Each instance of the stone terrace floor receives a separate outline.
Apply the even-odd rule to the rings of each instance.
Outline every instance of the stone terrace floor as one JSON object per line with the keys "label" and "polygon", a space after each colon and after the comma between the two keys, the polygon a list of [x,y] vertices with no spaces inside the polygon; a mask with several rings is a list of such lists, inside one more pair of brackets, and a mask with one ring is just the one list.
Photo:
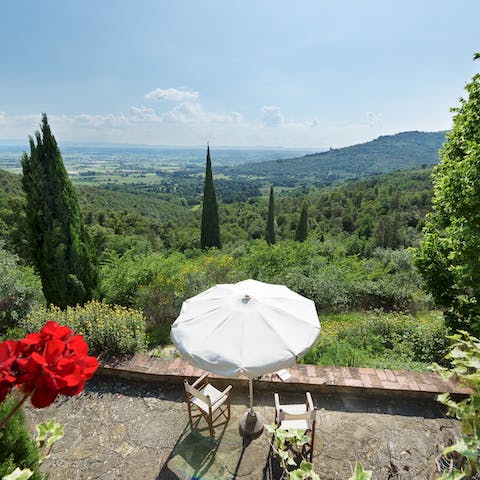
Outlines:
{"label": "stone terrace floor", "polygon": [[[179,384],[124,380],[97,375],[78,397],[59,399],[54,405],[42,410],[26,409],[30,427],[37,422],[54,418],[65,425],[65,437],[56,444],[51,459],[44,465],[52,480],[114,480],[236,479],[270,479],[268,464],[270,437],[266,433],[247,445],[238,432],[238,419],[245,410],[247,391],[242,385],[234,386],[232,415],[229,422],[216,425],[216,439],[210,438],[203,422],[193,432],[189,427],[183,387]],[[458,421],[444,417],[444,412],[432,398],[405,391],[401,394],[362,389],[333,388],[322,391],[311,389],[315,404],[318,409],[314,461],[315,468],[322,479],[348,479],[356,459],[360,460],[365,467],[374,471],[374,479],[436,479],[435,459],[446,445],[460,434]],[[255,403],[268,422],[274,422],[273,391],[279,392],[282,403],[298,403],[304,400],[305,385],[289,383],[290,391],[285,390],[286,384],[266,381],[255,393]],[[351,376],[360,375],[352,369]]]}

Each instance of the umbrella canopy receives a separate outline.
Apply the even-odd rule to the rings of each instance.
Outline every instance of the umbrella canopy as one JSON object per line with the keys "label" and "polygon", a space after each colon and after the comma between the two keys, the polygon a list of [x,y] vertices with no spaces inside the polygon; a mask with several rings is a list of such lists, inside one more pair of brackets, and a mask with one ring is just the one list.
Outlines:
{"label": "umbrella canopy", "polygon": [[217,285],[184,302],[179,316],[172,326],[171,337],[177,348],[191,364],[222,376],[237,377],[242,374],[252,378],[282,369],[292,365],[311,348],[320,331],[320,325],[314,302],[292,291],[285,286],[268,284],[253,280],[246,280],[233,284],[223,284]]}

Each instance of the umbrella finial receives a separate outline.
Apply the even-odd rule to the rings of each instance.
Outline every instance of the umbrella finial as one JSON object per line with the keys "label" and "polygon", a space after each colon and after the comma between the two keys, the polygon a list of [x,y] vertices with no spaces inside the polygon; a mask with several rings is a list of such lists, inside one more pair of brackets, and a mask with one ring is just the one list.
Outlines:
{"label": "umbrella finial", "polygon": [[246,293],[242,299],[243,304],[244,303],[248,303],[248,302],[252,297],[249,295],[247,294]]}

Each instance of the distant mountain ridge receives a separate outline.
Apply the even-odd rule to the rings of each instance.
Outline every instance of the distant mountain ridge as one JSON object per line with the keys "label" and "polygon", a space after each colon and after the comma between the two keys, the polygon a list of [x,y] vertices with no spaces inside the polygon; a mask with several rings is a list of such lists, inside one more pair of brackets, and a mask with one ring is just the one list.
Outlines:
{"label": "distant mountain ridge", "polygon": [[232,176],[244,176],[262,178],[278,185],[293,186],[299,182],[327,184],[349,179],[358,178],[400,170],[418,168],[424,165],[430,166],[439,162],[438,152],[445,140],[446,132],[426,132],[412,131],[385,136],[381,136],[369,142],[289,159],[276,160],[225,168],[222,173]]}

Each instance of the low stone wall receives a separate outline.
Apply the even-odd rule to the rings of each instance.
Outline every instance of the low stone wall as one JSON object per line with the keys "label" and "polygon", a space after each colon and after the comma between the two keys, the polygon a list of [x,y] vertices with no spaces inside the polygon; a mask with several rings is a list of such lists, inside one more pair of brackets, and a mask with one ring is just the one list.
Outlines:
{"label": "low stone wall", "polygon": [[[462,387],[453,381],[444,381],[439,374],[431,372],[415,372],[365,368],[339,367],[324,367],[313,365],[293,365],[289,370],[291,377],[288,382],[283,382],[274,372],[255,380],[255,389],[262,391],[306,391],[328,393],[349,393],[360,395],[390,396],[395,395],[406,396],[414,398],[433,399],[440,393],[449,392],[456,398],[471,394],[470,389]],[[159,358],[137,354],[129,358],[116,359],[114,358],[101,361],[98,373],[108,376],[114,376],[134,381],[182,384],[185,377],[190,381],[202,375],[204,371],[196,368],[179,358]],[[209,374],[221,388],[229,384],[240,390],[248,388],[248,377],[227,378]]]}

